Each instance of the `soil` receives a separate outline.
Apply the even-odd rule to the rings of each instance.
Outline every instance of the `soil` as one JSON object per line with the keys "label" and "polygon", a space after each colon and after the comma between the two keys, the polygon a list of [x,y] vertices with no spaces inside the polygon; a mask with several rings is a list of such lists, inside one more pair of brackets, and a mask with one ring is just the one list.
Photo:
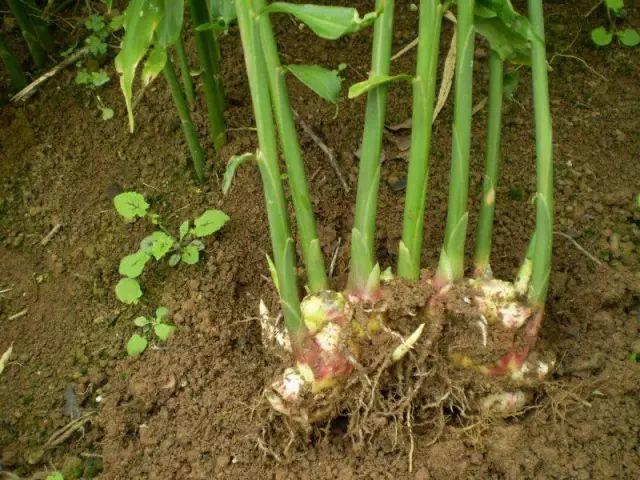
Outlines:
{"label": "soil", "polygon": [[[514,416],[479,419],[454,408],[440,408],[440,422],[407,427],[407,415],[391,416],[361,442],[348,433],[349,418],[344,415],[303,435],[264,407],[263,389],[284,366],[263,347],[257,317],[260,298],[275,312],[278,306],[264,258],[270,246],[259,176],[255,168],[241,167],[228,196],[222,196],[214,173],[203,187],[193,182],[186,148],[167,88],[160,79],[152,85],[137,109],[137,132],[128,134],[123,101],[115,80],[96,93],[73,84],[74,70],[62,71],[24,104],[5,104],[0,113],[0,354],[13,345],[11,360],[0,377],[0,471],[38,479],[56,468],[65,471],[65,478],[138,479],[276,478],[372,478],[444,479],[455,478],[640,478],[640,365],[629,358],[634,351],[640,355],[640,212],[633,199],[640,190],[640,50],[618,47],[595,49],[589,43],[589,30],[604,21],[599,10],[585,18],[593,2],[546,2],[556,177],[556,230],[550,295],[537,349],[554,355],[557,365],[523,411]],[[320,148],[300,131],[324,253],[328,259],[338,247],[334,286],[343,287],[348,265],[348,247],[364,101],[342,101],[338,112],[292,80],[289,87],[295,109],[335,152],[352,190],[346,194]],[[143,193],[171,231],[208,208],[222,208],[232,219],[206,246],[202,261],[194,266],[153,265],[142,277],[144,300],[135,307],[124,307],[114,297],[119,258],[131,252],[153,227],[141,221],[126,225],[112,209],[111,197],[124,189]],[[498,190],[492,267],[497,278],[513,278],[533,227],[534,157],[530,76],[524,68],[514,100],[505,105],[501,180]],[[366,78],[371,32],[366,31],[334,43],[320,41],[281,16],[275,29],[286,63],[348,64],[345,85]],[[238,32],[233,29],[222,38],[223,70],[228,100],[229,143],[219,157],[209,154],[218,176],[230,155],[255,150],[256,139]],[[385,142],[377,232],[378,258],[383,267],[395,265],[401,214],[406,161],[390,135]],[[449,101],[435,125],[423,266],[434,266],[442,240],[449,166],[451,110]],[[151,314],[159,304],[168,307],[178,331],[167,344],[154,344],[141,357],[128,358],[123,346],[134,331],[133,317]],[[471,252],[480,185],[486,111],[482,109],[474,116],[469,248]],[[387,124],[398,124],[410,117],[411,90],[400,84],[390,94]],[[394,52],[413,40],[417,16],[406,3],[398,6]],[[475,103],[487,96],[487,45],[480,44],[476,54]],[[393,315],[426,301],[424,296],[405,286]],[[411,72],[415,51],[394,62],[395,72]],[[193,112],[202,140],[207,136],[202,104]],[[95,94],[116,113],[112,120],[102,121]],[[629,8],[626,23],[640,25],[639,9]],[[441,53],[444,60],[452,30],[447,23]],[[78,428],[59,433],[79,413]],[[426,395],[411,404],[419,410],[427,400]],[[371,2],[353,1],[363,13]]]}

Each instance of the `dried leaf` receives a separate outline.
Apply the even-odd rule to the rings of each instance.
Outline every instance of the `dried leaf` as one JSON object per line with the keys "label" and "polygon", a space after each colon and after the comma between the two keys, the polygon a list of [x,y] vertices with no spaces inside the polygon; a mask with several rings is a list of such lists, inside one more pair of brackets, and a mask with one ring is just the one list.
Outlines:
{"label": "dried leaf", "polygon": [[389,132],[385,132],[385,136],[402,152],[409,150],[411,145],[411,135],[395,135]]}
{"label": "dried leaf", "polygon": [[400,130],[411,129],[412,127],[412,118],[410,117],[400,123],[385,127],[389,130],[395,132]]}
{"label": "dried leaf", "polygon": [[3,372],[6,365],[7,364],[12,353],[12,349],[13,345],[12,343],[7,350],[3,353],[2,357],[0,357],[0,375]]}

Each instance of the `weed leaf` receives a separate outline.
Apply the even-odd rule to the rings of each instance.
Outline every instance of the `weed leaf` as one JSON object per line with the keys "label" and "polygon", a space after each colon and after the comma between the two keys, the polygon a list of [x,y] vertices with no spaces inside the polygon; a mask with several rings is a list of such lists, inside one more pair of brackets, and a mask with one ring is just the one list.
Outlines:
{"label": "weed leaf", "polygon": [[142,327],[140,328],[147,326],[150,322],[150,320],[143,316],[138,316],[140,317],[135,318],[133,322],[137,327]]}
{"label": "weed leaf", "polygon": [[616,32],[617,37],[622,44],[629,47],[634,47],[640,44],[640,35],[637,30],[629,28]]}
{"label": "weed leaf", "polygon": [[191,244],[185,246],[181,251],[181,261],[189,265],[195,265],[199,260],[199,251],[197,247]]}
{"label": "weed leaf", "polygon": [[179,230],[179,238],[181,242],[184,238],[185,238],[189,231],[189,220],[186,220],[180,225]]}
{"label": "weed leaf", "polygon": [[194,227],[193,232],[196,237],[204,237],[213,234],[225,225],[230,218],[223,212],[219,210],[207,210],[199,217],[194,220]]}
{"label": "weed leaf", "polygon": [[130,221],[138,217],[144,217],[146,214],[149,207],[149,204],[145,201],[144,196],[136,192],[123,192],[114,197],[113,201],[116,210],[125,220]]}
{"label": "weed leaf", "polygon": [[147,339],[137,334],[133,334],[129,340],[126,345],[126,350],[128,355],[132,357],[137,356],[144,352],[147,347],[148,343]]}
{"label": "weed leaf", "polygon": [[162,341],[167,341],[169,337],[176,328],[175,326],[169,324],[163,323],[159,323],[154,326],[154,332],[158,339]]}
{"label": "weed leaf", "polygon": [[591,31],[591,39],[595,45],[601,47],[609,45],[612,41],[614,35],[605,28],[601,26],[596,28]]}
{"label": "weed leaf", "polygon": [[169,312],[168,308],[164,307],[161,306],[156,309],[156,320],[160,322],[165,321],[168,316]]}
{"label": "weed leaf", "polygon": [[122,302],[126,304],[137,304],[142,294],[140,286],[137,280],[129,278],[122,278],[118,283],[115,288],[115,292],[118,299]]}
{"label": "weed leaf", "polygon": [[159,260],[165,256],[169,252],[173,246],[175,242],[173,238],[167,234],[161,231],[155,231],[151,236],[153,242],[151,246],[150,251],[156,260]]}
{"label": "weed leaf", "polygon": [[146,264],[150,258],[149,253],[141,250],[133,254],[128,255],[121,259],[119,266],[119,274],[131,278],[136,278],[140,276],[144,270]]}
{"label": "weed leaf", "polygon": [[174,267],[180,262],[181,258],[181,257],[180,253],[173,253],[169,259],[169,266]]}
{"label": "weed leaf", "polygon": [[47,476],[45,480],[64,480],[64,477],[62,473],[58,472],[55,472]]}

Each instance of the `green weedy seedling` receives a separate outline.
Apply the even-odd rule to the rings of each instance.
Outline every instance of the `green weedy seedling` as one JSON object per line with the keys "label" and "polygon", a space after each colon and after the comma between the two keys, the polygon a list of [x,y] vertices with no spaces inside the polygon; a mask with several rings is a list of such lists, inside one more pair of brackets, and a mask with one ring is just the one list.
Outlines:
{"label": "green weedy seedling", "polygon": [[[89,61],[81,62],[77,64],[79,70],[75,78],[75,83],[81,85],[86,85],[92,88],[98,88],[108,83],[110,79],[107,73],[103,68],[92,69],[87,65],[92,64],[97,64],[100,58],[104,57],[107,53],[107,40],[109,36],[119,25],[119,20],[109,23],[100,15],[92,15],[86,20],[84,24],[89,34],[84,43],[88,49],[89,57]],[[68,55],[71,51],[71,49],[64,53]]]}
{"label": "green weedy seedling", "polygon": [[118,213],[128,222],[132,222],[139,218],[148,218],[158,229],[141,241],[138,251],[122,258],[119,265],[119,272],[123,277],[115,287],[116,296],[122,302],[128,304],[137,304],[142,295],[142,291],[137,278],[141,276],[148,262],[153,259],[159,261],[168,257],[168,264],[173,267],[181,262],[188,265],[195,265],[200,260],[200,252],[204,250],[204,244],[201,239],[211,235],[219,230],[228,222],[229,218],[225,213],[219,210],[207,210],[193,221],[185,220],[180,224],[177,239],[172,236],[162,224],[158,215],[153,213],[148,213],[149,205],[141,194],[134,192],[124,192],[114,197],[114,205]]}
{"label": "green weedy seedling", "polygon": [[617,29],[617,21],[624,19],[626,15],[624,8],[624,0],[604,0],[604,6],[608,21],[608,27],[602,26],[596,28],[591,31],[591,40],[596,46],[601,47],[610,45],[615,37],[623,45],[630,47],[634,47],[640,45],[640,33],[634,28]]}
{"label": "green weedy seedling", "polygon": [[159,341],[166,342],[171,335],[176,330],[176,326],[167,321],[169,311],[166,307],[157,307],[154,319],[143,316],[136,317],[133,322],[135,326],[142,329],[142,335],[138,334],[132,335],[126,345],[126,349],[129,356],[135,356],[139,355],[145,351],[148,345],[147,336],[152,332]]}

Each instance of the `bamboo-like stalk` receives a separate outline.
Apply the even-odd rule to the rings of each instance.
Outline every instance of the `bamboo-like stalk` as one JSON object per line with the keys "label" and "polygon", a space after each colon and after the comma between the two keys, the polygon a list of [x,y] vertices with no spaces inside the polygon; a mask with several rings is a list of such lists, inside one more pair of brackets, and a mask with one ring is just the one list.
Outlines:
{"label": "bamboo-like stalk", "polygon": [[472,84],[475,33],[473,24],[475,0],[458,0],[457,5],[457,31],[456,48],[457,54],[455,72],[454,115],[452,131],[452,155],[447,217],[444,242],[436,275],[436,284],[443,285],[462,279],[464,274],[464,250],[468,219],[468,210],[469,158],[470,154],[472,109]]}
{"label": "bamboo-like stalk", "polygon": [[193,107],[195,104],[195,97],[193,83],[191,78],[188,58],[183,39],[181,35],[175,45],[181,76],[185,96],[189,106]]}
{"label": "bamboo-like stalk", "polygon": [[26,78],[18,61],[14,54],[10,51],[3,38],[0,35],[0,59],[4,65],[10,77],[12,89],[15,91],[19,91],[26,86],[27,82]]}
{"label": "bamboo-like stalk", "polygon": [[535,247],[536,235],[534,231],[531,237],[526,250],[524,259],[517,273],[514,284],[518,295],[523,297],[527,294],[530,284],[533,266],[533,263],[532,259],[535,252]]}
{"label": "bamboo-like stalk", "polygon": [[532,259],[533,267],[530,287],[528,296],[531,303],[539,307],[544,306],[548,289],[551,263],[553,232],[553,163],[552,126],[549,99],[543,9],[542,0],[529,0],[529,16],[533,32],[532,45],[532,67],[536,146],[536,174],[537,178],[535,247]]}
{"label": "bamboo-like stalk", "polygon": [[[369,92],[367,98],[364,129],[359,167],[355,212],[351,243],[351,257],[348,290],[353,294],[366,297],[372,294],[368,282],[375,265],[375,229],[378,191],[381,165],[380,160],[388,91],[388,85],[380,85]],[[391,47],[393,32],[394,0],[376,0],[375,7],[381,13],[375,21],[373,32],[373,44],[370,75],[388,75],[390,67]]]}
{"label": "bamboo-like stalk", "polygon": [[47,57],[43,46],[40,41],[33,22],[25,8],[25,5],[19,0],[7,0],[7,4],[12,12],[26,42],[34,62],[36,68],[40,68],[44,66]]}
{"label": "bamboo-like stalk", "polygon": [[189,110],[177,76],[169,56],[168,56],[163,70],[163,74],[167,82],[180,118],[182,127],[190,152],[196,177],[200,182],[204,182],[204,173],[205,159],[204,152],[199,142],[196,130],[192,122]]}
{"label": "bamboo-like stalk", "polygon": [[29,16],[32,22],[40,45],[45,51],[49,52],[54,48],[53,40],[50,34],[48,22],[43,15],[43,11],[38,6],[34,0],[20,0],[24,3],[25,10]]}
{"label": "bamboo-like stalk", "polygon": [[[294,117],[286,84],[286,72],[281,65],[271,22],[268,14],[263,14],[258,17],[257,23],[266,65],[274,114],[279,133],[281,147],[286,164],[289,184],[296,216],[297,226],[307,273],[307,281],[310,294],[329,289],[324,260],[318,237],[317,230],[300,147],[297,136]],[[256,12],[262,11],[266,6],[266,2],[262,0],[253,0],[253,5]]]}
{"label": "bamboo-like stalk", "polygon": [[[217,39],[211,30],[199,31],[195,30],[194,34],[200,63],[203,70],[203,84],[209,119],[209,128],[214,147],[218,152],[226,143],[226,129],[224,115],[224,95],[222,90],[218,57],[218,46]],[[210,22],[210,17],[205,0],[190,0],[189,5],[194,28]]]}
{"label": "bamboo-like stalk", "polygon": [[503,62],[496,51],[492,51],[489,60],[489,93],[488,116],[484,172],[481,204],[477,230],[474,260],[475,276],[480,277],[491,276],[490,259],[492,234],[495,208],[496,191],[500,157],[501,128],[503,95]]}
{"label": "bamboo-like stalk", "polygon": [[291,234],[285,197],[278,162],[277,144],[272,112],[269,85],[265,80],[268,74],[261,47],[261,40],[256,28],[255,11],[250,0],[236,0],[236,8],[257,130],[259,143],[259,149],[257,153],[257,160],[262,180],[266,204],[279,292],[283,308],[284,319],[295,353],[300,351],[306,329],[301,317],[295,266],[295,251]]}
{"label": "bamboo-like stalk", "polygon": [[413,104],[411,146],[407,179],[408,179],[404,210],[402,239],[399,246],[398,273],[401,277],[412,280],[418,280],[420,273],[420,259],[424,235],[424,216],[428,187],[429,163],[439,51],[443,6],[439,0],[420,0],[419,33],[416,74],[413,83]]}

